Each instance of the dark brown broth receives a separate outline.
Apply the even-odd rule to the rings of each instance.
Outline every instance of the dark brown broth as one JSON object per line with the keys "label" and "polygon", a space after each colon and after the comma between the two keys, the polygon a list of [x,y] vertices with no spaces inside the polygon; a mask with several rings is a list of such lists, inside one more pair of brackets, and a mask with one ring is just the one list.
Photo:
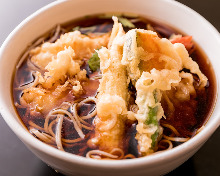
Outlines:
{"label": "dark brown broth", "polygon": [[[199,65],[202,72],[208,77],[209,83],[204,92],[197,92],[199,96],[196,97],[193,101],[199,102],[192,106],[193,111],[191,114],[193,117],[193,122],[196,121],[191,126],[184,122],[182,117],[186,115],[185,106],[182,108],[177,108],[176,112],[179,116],[178,117],[178,122],[170,120],[170,123],[178,129],[180,125],[184,127],[181,133],[182,137],[190,137],[194,135],[197,129],[203,125],[208,119],[210,115],[213,108],[216,92],[216,88],[215,77],[211,65],[208,64],[208,60],[196,44],[196,48],[194,52],[193,52],[191,56]],[[96,16],[89,16],[91,17],[81,18],[67,24],[62,25],[67,31],[71,31],[75,27],[79,26],[82,27],[86,27],[95,26],[95,30],[92,32],[110,32],[114,22],[110,19],[101,19]],[[19,100],[22,95],[22,92],[15,89],[20,86],[28,83],[34,80],[34,79],[31,73],[27,68],[27,64],[25,61],[22,66],[16,71],[13,83],[13,90],[12,90],[14,102],[20,104]],[[137,28],[146,29],[146,24],[151,24],[160,36],[164,37],[169,38],[171,34],[182,34],[179,31],[165,25],[157,23],[141,17],[139,22],[135,23]],[[25,108],[20,108],[16,107],[16,110],[21,120],[28,129],[30,129],[29,121],[32,121],[38,125],[43,128],[45,114],[37,113],[30,115],[29,111]],[[96,96],[99,82],[95,81],[88,81],[82,84],[85,90],[85,94],[80,97],[75,97],[71,94],[67,92],[63,98],[62,101],[72,102],[80,98],[80,99],[85,98],[89,96]],[[137,144],[135,137],[136,131],[135,124],[131,124],[127,121],[126,128],[127,126],[126,132],[127,131],[124,144],[129,144],[125,153],[131,153],[138,157]],[[71,147],[64,147],[65,151],[76,154],[84,156],[89,149],[86,143],[89,138],[95,132],[90,132],[87,130],[82,131],[86,134],[86,138],[84,141],[77,143]],[[62,132],[62,137],[68,139],[73,139],[78,138],[78,135],[74,129],[72,122],[68,120],[64,120]],[[87,104],[79,108],[78,113],[81,115],[88,113],[94,109],[94,104]],[[81,67],[87,70],[88,77],[93,74],[100,74],[98,73],[92,73],[90,69],[89,70],[88,65],[85,61],[85,64]],[[185,102],[186,105],[193,103],[190,99],[190,102]],[[60,100],[55,107],[57,107],[62,103]],[[92,124],[92,119],[87,121],[88,123]],[[168,120],[162,120],[166,122],[165,123],[169,122],[169,117]],[[125,32],[129,30],[129,28],[125,28]],[[135,95],[134,89],[132,90],[134,95]],[[82,31],[86,34],[87,31]],[[55,126],[53,129],[55,133]],[[187,127],[183,126],[186,125]]]}

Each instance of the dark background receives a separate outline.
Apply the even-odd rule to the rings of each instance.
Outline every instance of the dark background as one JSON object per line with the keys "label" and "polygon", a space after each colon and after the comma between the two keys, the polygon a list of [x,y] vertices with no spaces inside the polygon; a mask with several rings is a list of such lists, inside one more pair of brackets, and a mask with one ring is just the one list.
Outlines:
{"label": "dark background", "polygon": [[[14,175],[19,176],[61,176],[32,154],[25,146],[15,135],[10,129],[4,121],[0,114],[0,176],[10,176]],[[220,127],[207,142],[195,155],[182,165],[167,175],[168,176],[172,176],[176,175],[181,176],[183,175],[204,176],[210,175],[215,176],[220,176]],[[54,0],[0,0],[0,45],[1,45],[9,33],[23,20],[38,9]],[[220,30],[220,0],[177,0],[190,7],[202,15],[216,27],[219,32]]]}

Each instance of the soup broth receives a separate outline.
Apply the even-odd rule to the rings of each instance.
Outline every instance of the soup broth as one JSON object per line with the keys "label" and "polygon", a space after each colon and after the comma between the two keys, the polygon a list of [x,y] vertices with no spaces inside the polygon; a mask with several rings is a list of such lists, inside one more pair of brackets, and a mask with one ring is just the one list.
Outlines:
{"label": "soup broth", "polygon": [[[21,120],[33,136],[53,147],[63,150],[67,152],[86,157],[89,151],[99,150],[99,145],[95,145],[92,140],[96,140],[96,124],[94,120],[96,117],[96,99],[99,92],[100,79],[102,78],[102,72],[99,68],[94,71],[90,68],[88,62],[90,58],[86,57],[80,60],[80,70],[86,70],[86,78],[79,84],[82,88],[80,93],[73,93],[72,85],[77,89],[77,82],[68,84],[56,100],[48,104],[49,110],[42,111],[38,105],[29,106],[32,102],[25,101],[23,97],[27,92],[24,93],[25,88],[29,88],[35,83],[34,87],[40,87],[38,83],[35,84],[36,79],[42,79],[35,73],[38,72],[42,75],[46,73],[48,69],[43,69],[35,65],[31,60],[31,54],[28,54],[16,70],[13,82],[12,91],[15,108]],[[200,79],[197,74],[193,74],[193,83],[196,93],[187,100],[181,101],[173,96],[175,90],[169,90],[162,92],[161,104],[164,110],[164,116],[160,119],[159,123],[163,129],[163,135],[159,138],[154,151],[158,151],[167,149],[169,145],[166,140],[173,137],[183,138],[187,140],[195,135],[208,119],[212,111],[215,99],[216,87],[214,74],[211,65],[206,57],[194,41],[188,51],[191,58],[198,64],[201,71],[209,79],[204,89],[199,89],[199,83]],[[82,18],[73,21],[55,28],[43,36],[42,42],[36,44],[36,47],[53,38],[52,43],[59,39],[62,34],[78,30],[84,35],[89,37],[100,36],[107,33],[111,33],[114,22],[108,15],[96,15]],[[120,151],[111,151],[105,150],[109,155],[101,153],[96,154],[96,159],[108,158],[119,159],[125,159],[143,156],[139,150],[139,146],[136,137],[136,132],[137,120],[125,119],[124,126],[123,146],[120,146],[123,151],[123,157],[113,157],[120,155]],[[135,28],[155,31],[159,37],[170,39],[174,34],[177,35],[187,36],[175,29],[166,25],[152,21],[140,16],[120,16],[119,19],[122,23],[125,32]],[[136,113],[137,106],[135,101],[137,94],[135,86],[131,81],[128,88],[129,96],[128,109]],[[175,111],[171,111],[167,100],[167,96],[173,104]],[[184,140],[175,141],[170,140],[173,146],[181,144]],[[60,141],[55,137],[60,134],[61,136],[61,145],[56,145]],[[190,73],[190,69],[182,69],[186,73]],[[81,138],[78,131],[82,131]],[[63,85],[67,83],[65,81],[60,84]],[[170,125],[176,129],[173,131]],[[33,95],[32,100],[37,97]],[[53,90],[48,88],[47,91]]]}

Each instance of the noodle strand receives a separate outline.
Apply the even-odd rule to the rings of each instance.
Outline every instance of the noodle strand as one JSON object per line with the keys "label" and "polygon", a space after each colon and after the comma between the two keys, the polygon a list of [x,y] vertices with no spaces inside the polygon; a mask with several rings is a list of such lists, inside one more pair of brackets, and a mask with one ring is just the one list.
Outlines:
{"label": "noodle strand", "polygon": [[64,151],[62,144],[62,139],[61,135],[63,120],[63,115],[61,115],[58,117],[58,121],[56,131],[56,140],[57,148],[60,150]]}

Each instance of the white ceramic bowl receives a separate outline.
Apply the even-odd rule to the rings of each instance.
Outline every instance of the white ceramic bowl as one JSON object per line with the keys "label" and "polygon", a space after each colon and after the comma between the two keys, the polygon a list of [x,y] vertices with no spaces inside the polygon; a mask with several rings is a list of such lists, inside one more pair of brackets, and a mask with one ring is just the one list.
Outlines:
{"label": "white ceramic bowl", "polygon": [[145,157],[136,159],[119,161],[103,161],[88,159],[60,151],[49,146],[41,142],[35,138],[24,128],[20,122],[13,106],[11,91],[11,86],[13,74],[19,57],[29,43],[46,32],[57,24],[67,22],[73,19],[87,15],[106,12],[129,12],[136,13],[151,19],[159,21],[174,27],[193,37],[208,57],[214,69],[217,80],[217,92],[219,92],[219,84],[218,80],[220,76],[220,69],[217,68],[220,64],[220,38],[219,34],[213,26],[197,13],[189,8],[175,1],[169,0],[116,0],[107,1],[101,0],[60,0],[54,2],[39,10],[21,23],[8,37],[1,48],[0,59],[0,110],[6,122],[15,133],[24,143],[34,153],[42,160],[55,169],[67,175],[75,175],[79,176],[84,175],[96,176],[103,175],[108,176],[112,175],[117,176],[128,175],[126,176],[137,175],[159,175],[164,174],[172,170],[181,164],[194,154],[206,141],[218,127],[220,123],[220,105],[219,98],[217,98],[215,108],[211,116],[204,129],[197,135],[185,143],[171,150]]}

